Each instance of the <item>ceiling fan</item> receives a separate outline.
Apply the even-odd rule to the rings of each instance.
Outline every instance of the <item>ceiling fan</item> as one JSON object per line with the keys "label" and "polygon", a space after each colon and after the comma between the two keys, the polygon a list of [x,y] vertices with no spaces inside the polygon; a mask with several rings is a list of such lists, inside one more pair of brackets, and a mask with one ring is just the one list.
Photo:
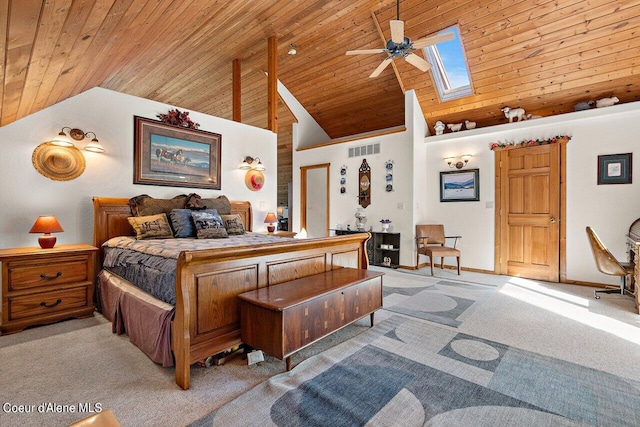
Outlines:
{"label": "ceiling fan", "polygon": [[369,77],[372,78],[379,76],[382,72],[394,59],[402,57],[408,62],[422,71],[425,72],[430,69],[430,64],[421,57],[411,52],[428,46],[452,40],[456,37],[453,33],[447,33],[430,36],[412,42],[409,38],[404,35],[404,22],[399,19],[400,9],[399,4],[399,0],[397,0],[397,19],[390,21],[391,38],[386,42],[386,48],[382,49],[350,50],[345,53],[347,55],[386,53],[389,54],[372,73]]}

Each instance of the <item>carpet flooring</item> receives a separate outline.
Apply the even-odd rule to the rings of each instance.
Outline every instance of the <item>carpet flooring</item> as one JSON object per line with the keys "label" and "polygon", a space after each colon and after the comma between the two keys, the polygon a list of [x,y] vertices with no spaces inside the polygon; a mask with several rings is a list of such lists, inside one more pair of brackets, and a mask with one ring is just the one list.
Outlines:
{"label": "carpet flooring", "polygon": [[298,372],[277,375],[191,426],[231,425],[240,418],[245,425],[280,426],[362,426],[367,425],[440,426],[496,425],[541,426],[545,425],[564,426],[591,425],[640,426],[640,382],[625,379],[600,371],[443,328],[437,325],[395,316],[354,338],[301,363]]}
{"label": "carpet flooring", "polygon": [[[250,425],[292,425],[316,422],[309,411],[346,424],[398,425],[397,408],[405,408],[400,425],[527,425],[513,421],[523,419],[542,425],[623,425],[637,422],[640,369],[640,320],[631,298],[613,294],[594,301],[592,288],[539,282],[509,277],[463,272],[461,276],[437,269],[435,279],[421,271],[409,272],[380,268],[385,274],[385,309],[376,312],[376,325],[369,329],[368,318],[346,328],[293,355],[294,370],[285,373],[284,362],[266,355],[264,362],[249,366],[241,356],[222,366],[208,368],[192,365],[192,388],[185,392],[174,385],[174,371],[154,364],[124,337],[111,334],[111,326],[101,315],[34,328],[0,338],[0,402],[0,426],[65,426],[88,416],[88,404],[111,409],[123,426]],[[59,411],[38,411],[40,403],[55,403],[63,408]],[[419,296],[424,306],[411,304],[411,292]],[[314,395],[316,390],[324,390],[320,395],[331,404],[320,403]],[[17,412],[19,406],[36,408],[34,413]],[[357,406],[360,400],[371,401],[366,411]],[[429,295],[446,303],[441,307],[431,303]],[[352,415],[343,418],[340,400]],[[463,308],[457,306],[460,300],[474,301]],[[246,408],[234,411],[242,401]],[[258,421],[250,412],[262,414]],[[392,387],[379,387],[380,381]]]}

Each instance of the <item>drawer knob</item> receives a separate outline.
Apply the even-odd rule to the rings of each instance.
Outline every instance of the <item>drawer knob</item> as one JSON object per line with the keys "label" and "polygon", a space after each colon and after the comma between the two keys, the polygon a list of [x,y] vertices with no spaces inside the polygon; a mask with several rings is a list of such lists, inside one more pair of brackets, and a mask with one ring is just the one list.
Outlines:
{"label": "drawer knob", "polygon": [[44,301],[40,303],[40,305],[46,308],[52,308],[60,304],[63,301],[60,299],[56,299],[58,300],[54,303],[50,305],[49,305],[45,302]]}
{"label": "drawer knob", "polygon": [[42,274],[40,275],[41,279],[46,280],[53,280],[60,277],[62,274],[62,272],[56,272],[58,273],[54,276],[47,276],[46,274]]}

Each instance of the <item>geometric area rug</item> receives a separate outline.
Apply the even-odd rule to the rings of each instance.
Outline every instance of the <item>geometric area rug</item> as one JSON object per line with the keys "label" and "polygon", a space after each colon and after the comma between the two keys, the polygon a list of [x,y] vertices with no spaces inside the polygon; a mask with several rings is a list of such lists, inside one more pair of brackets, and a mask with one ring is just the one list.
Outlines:
{"label": "geometric area rug", "polygon": [[372,426],[388,425],[419,426],[574,426],[582,425],[640,426],[640,383],[597,370],[458,332],[454,329],[406,317],[392,316],[355,337],[300,363],[291,371],[276,375],[191,425],[195,426],[261,425],[266,426]]}
{"label": "geometric area rug", "polygon": [[497,290],[496,286],[457,281],[445,280],[438,280],[433,285],[419,287],[413,286],[402,287],[402,282],[394,280],[392,275],[389,280],[385,280],[383,290],[384,301],[383,305],[384,309],[394,312],[420,318],[453,327],[457,327],[476,310],[481,303]]}

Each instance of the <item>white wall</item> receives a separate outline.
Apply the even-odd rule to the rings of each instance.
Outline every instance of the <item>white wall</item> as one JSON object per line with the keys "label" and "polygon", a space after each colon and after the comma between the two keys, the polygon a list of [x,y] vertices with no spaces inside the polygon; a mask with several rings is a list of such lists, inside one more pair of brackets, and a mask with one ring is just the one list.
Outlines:
{"label": "white wall", "polygon": [[316,144],[324,143],[330,140],[329,136],[308,112],[280,81],[278,81],[278,93],[284,101],[297,120],[293,125],[293,139],[302,142],[299,147],[308,146],[312,146]]}
{"label": "white wall", "polygon": [[[56,234],[59,244],[92,243],[93,226],[92,196],[130,197],[144,193],[159,198],[169,198],[179,194],[195,192],[207,198],[225,194],[232,200],[248,200],[253,204],[254,231],[267,230],[262,222],[268,210],[275,213],[277,196],[277,137],[270,131],[191,111],[189,116],[201,125],[200,129],[222,134],[222,150],[221,191],[191,188],[133,185],[133,115],[155,119],[157,113],[166,113],[172,106],[99,88],[95,88],[1,128],[0,133],[3,154],[0,158],[0,195],[3,202],[0,206],[0,247],[37,246],[37,235],[27,234],[39,214],[56,214],[65,232]],[[35,147],[56,135],[64,125],[94,132],[106,150],[105,155],[83,151],[86,159],[86,171],[77,179],[70,181],[53,181],[38,173],[33,166],[31,156]],[[244,171],[236,169],[245,155],[259,156],[266,167],[264,188],[258,192],[251,191],[244,184]],[[79,148],[84,147],[86,140],[78,144]]]}
{"label": "white wall", "polygon": [[[402,238],[400,264],[405,265],[414,265],[412,253],[414,229],[412,214],[412,168],[413,148],[412,131],[405,131],[382,136],[367,138],[345,143],[298,151],[294,151],[293,160],[293,178],[294,212],[299,212],[300,178],[300,167],[331,162],[329,191],[330,197],[330,215],[329,226],[334,229],[339,222],[344,228],[349,223],[354,230],[356,221],[355,214],[358,204],[358,171],[363,159],[367,160],[371,170],[371,204],[365,210],[367,217],[366,229],[372,226],[374,231],[381,231],[380,219],[392,219],[390,231],[400,232]],[[379,154],[348,158],[348,148],[377,143],[381,145]],[[388,160],[394,160],[393,192],[386,192],[385,164]],[[340,194],[340,169],[343,165],[347,166],[346,183],[346,193]],[[413,102],[409,101],[406,115],[413,117]],[[299,231],[299,217],[294,214],[293,229]],[[420,133],[420,141],[425,133]],[[407,97],[414,96],[412,91]],[[294,148],[297,142],[294,138]]]}
{"label": "white wall", "polygon": [[[414,228],[416,223],[444,223],[447,234],[464,236],[458,244],[463,253],[462,267],[491,271],[494,269],[495,171],[494,154],[489,148],[489,143],[544,138],[566,134],[573,137],[567,146],[567,225],[566,255],[568,280],[618,284],[618,278],[603,275],[596,270],[585,232],[585,226],[592,226],[615,256],[622,260],[626,259],[625,236],[631,223],[640,216],[640,184],[637,177],[633,183],[626,185],[597,185],[597,156],[603,154],[617,154],[637,151],[637,139],[640,134],[640,103],[628,103],[606,108],[572,113],[517,123],[507,124],[423,138],[429,130],[420,119],[421,111],[412,91],[408,91],[405,100],[405,118],[407,131],[350,142],[294,152],[294,205],[299,202],[299,166],[331,162],[330,196],[331,200],[330,226],[334,228],[337,223],[355,225],[358,168],[363,158],[348,158],[348,148],[377,142],[381,143],[381,154],[366,157],[372,171],[372,204],[367,208],[368,224],[380,230],[379,219],[389,217],[393,222],[393,230],[402,232],[401,261],[402,266],[415,266]],[[478,168],[480,175],[480,202],[441,202],[439,198],[439,172],[451,170],[442,159],[447,156],[469,154],[474,155],[467,168]],[[384,192],[384,161],[394,159],[394,193]],[[347,166],[347,194],[339,194],[339,171],[342,164]],[[307,146],[294,140],[294,148]],[[293,217],[294,230],[300,222]]]}
{"label": "white wall", "polygon": [[[489,148],[489,143],[533,139],[541,139],[564,134],[572,136],[567,146],[567,174],[566,178],[567,196],[567,238],[566,242],[567,278],[571,280],[618,284],[618,278],[603,275],[596,270],[585,232],[585,226],[592,226],[612,253],[620,260],[626,260],[625,236],[631,223],[640,216],[640,184],[637,177],[631,185],[597,185],[597,155],[635,152],[638,159],[638,136],[640,132],[640,103],[630,103],[607,108],[572,113],[528,121],[425,138],[426,152],[425,162],[427,169],[434,171],[426,176],[426,201],[425,220],[444,223],[448,234],[462,234],[463,238],[459,243],[463,254],[462,266],[493,271],[494,265],[494,208],[486,204],[495,202],[494,154]],[[439,203],[439,171],[450,170],[441,158],[466,153],[475,155],[467,168],[480,168],[480,202]]]}

